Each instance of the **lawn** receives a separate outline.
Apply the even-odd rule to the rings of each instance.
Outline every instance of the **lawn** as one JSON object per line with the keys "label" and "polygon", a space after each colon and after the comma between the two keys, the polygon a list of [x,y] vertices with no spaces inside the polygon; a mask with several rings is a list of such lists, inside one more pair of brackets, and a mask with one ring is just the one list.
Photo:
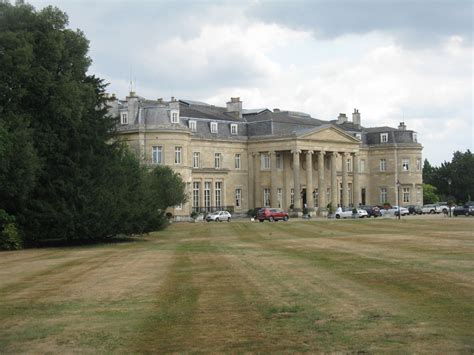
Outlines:
{"label": "lawn", "polygon": [[68,248],[53,248],[0,253],[0,353],[127,352],[338,352],[474,352],[474,218],[411,218],[362,220],[325,220],[253,223],[246,221],[226,223],[193,223],[174,224],[168,229],[131,242]]}

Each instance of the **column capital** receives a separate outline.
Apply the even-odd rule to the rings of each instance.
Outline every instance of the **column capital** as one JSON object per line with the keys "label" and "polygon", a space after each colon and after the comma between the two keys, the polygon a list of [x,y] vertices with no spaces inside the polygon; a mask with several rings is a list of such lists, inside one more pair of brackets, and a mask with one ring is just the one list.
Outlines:
{"label": "column capital", "polygon": [[321,151],[318,151],[318,153],[321,157],[322,156],[326,155],[327,152],[323,150],[319,150]]}
{"label": "column capital", "polygon": [[331,153],[331,154],[333,157],[337,157],[338,156],[338,152],[334,151],[332,152]]}
{"label": "column capital", "polygon": [[271,150],[267,152],[270,156],[275,155],[276,155],[276,151],[275,150]]}
{"label": "column capital", "polygon": [[291,153],[294,154],[300,154],[301,152],[301,150],[291,150]]}
{"label": "column capital", "polygon": [[307,149],[306,154],[310,155],[314,154],[314,151],[312,150],[308,150]]}

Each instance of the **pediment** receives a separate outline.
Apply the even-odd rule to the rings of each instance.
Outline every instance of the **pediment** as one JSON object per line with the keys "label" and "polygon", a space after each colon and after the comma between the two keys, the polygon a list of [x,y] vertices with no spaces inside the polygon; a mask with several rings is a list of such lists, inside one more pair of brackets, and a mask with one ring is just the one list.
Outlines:
{"label": "pediment", "polygon": [[323,127],[318,127],[311,131],[303,134],[297,137],[307,140],[312,140],[329,142],[342,143],[361,143],[358,139],[354,137],[342,130],[333,126],[327,126]]}

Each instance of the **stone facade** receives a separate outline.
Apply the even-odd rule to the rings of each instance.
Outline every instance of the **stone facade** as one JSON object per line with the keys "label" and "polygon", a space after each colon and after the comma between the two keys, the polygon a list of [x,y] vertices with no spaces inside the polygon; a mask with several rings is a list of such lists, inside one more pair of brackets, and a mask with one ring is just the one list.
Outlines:
{"label": "stone facade", "polygon": [[403,122],[398,128],[386,127],[363,128],[359,111],[355,109],[350,122],[344,113],[335,120],[325,121],[313,118],[303,113],[279,110],[257,109],[245,110],[239,98],[232,98],[225,107],[212,106],[205,103],[186,100],[147,100],[132,93],[124,100],[109,99],[110,113],[121,118],[117,129],[121,138],[126,141],[145,165],[164,164],[179,172],[187,185],[189,200],[185,205],[175,207],[172,212],[175,216],[189,216],[193,210],[202,212],[220,209],[230,209],[236,214],[245,214],[248,209],[265,206],[299,210],[306,207],[323,214],[328,205],[356,206],[362,204],[380,205],[386,202],[396,205],[399,198],[401,205],[422,204],[422,145],[417,142],[416,133],[407,129]]}

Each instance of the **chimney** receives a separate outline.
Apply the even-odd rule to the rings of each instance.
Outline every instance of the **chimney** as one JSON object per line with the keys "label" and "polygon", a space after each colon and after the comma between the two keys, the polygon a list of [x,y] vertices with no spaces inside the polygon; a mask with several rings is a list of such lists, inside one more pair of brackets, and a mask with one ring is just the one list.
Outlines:
{"label": "chimney", "polygon": [[227,102],[227,108],[226,112],[231,113],[235,113],[235,114],[238,118],[242,118],[242,102],[239,97],[231,97],[231,101],[229,102]]}
{"label": "chimney", "polygon": [[360,118],[360,114],[358,110],[354,108],[354,112],[352,114],[352,118],[353,124],[360,128],[361,122]]}
{"label": "chimney", "polygon": [[406,126],[404,122],[400,122],[399,127],[398,125],[398,130],[406,130]]}
{"label": "chimney", "polygon": [[337,119],[337,123],[340,124],[347,122],[347,117],[345,113],[340,113]]}
{"label": "chimney", "polygon": [[158,98],[157,100],[158,104],[163,104],[163,98]]}
{"label": "chimney", "polygon": [[281,111],[280,110],[279,108],[275,108],[274,107],[273,112],[277,113]]}

